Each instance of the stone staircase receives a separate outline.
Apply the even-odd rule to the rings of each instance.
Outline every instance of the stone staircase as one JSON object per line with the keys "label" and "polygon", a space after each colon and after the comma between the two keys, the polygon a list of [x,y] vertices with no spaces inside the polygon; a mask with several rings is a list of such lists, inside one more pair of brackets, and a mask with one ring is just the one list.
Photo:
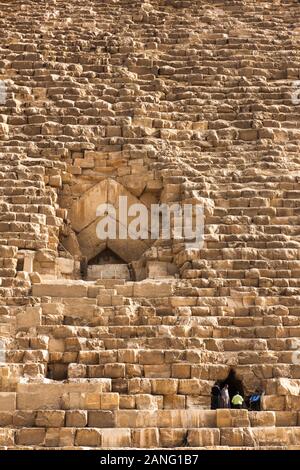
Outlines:
{"label": "stone staircase", "polygon": [[[0,362],[0,449],[64,449],[113,448],[300,449],[300,365],[297,351],[300,345],[299,146],[300,108],[292,102],[293,83],[299,79],[299,30],[300,6],[297,0],[254,1],[106,0],[50,0],[40,11],[32,0],[11,0],[0,5],[0,80],[6,81],[7,97],[0,110],[0,340],[6,356]],[[149,204],[157,196],[162,202],[203,203],[205,207],[205,241],[201,251],[184,251],[183,240],[157,241],[145,257],[155,262],[175,263],[178,268],[178,278],[127,282],[119,279],[100,279],[94,282],[58,278],[54,266],[60,254],[62,237],[70,236],[70,209],[82,194],[109,177]],[[210,392],[215,380],[225,380],[232,367],[242,379],[246,395],[259,386],[264,388],[263,411],[231,410],[210,410]],[[27,269],[24,259],[25,255],[35,256],[32,270]]]}
{"label": "stone staircase", "polygon": [[[229,297],[222,298],[210,289],[183,288],[180,281],[149,281],[126,283],[122,280],[110,280],[91,282],[64,280],[32,285],[32,294],[37,302],[16,315],[16,330],[14,344],[6,353],[6,362],[12,375],[17,369],[20,377],[15,390],[0,393],[2,435],[1,442],[4,447],[25,448],[29,446],[56,448],[91,447],[201,447],[298,448],[300,366],[290,364],[290,340],[296,336],[296,327],[285,327],[286,311],[268,316],[246,315],[236,316],[233,308],[220,315],[220,309],[226,309]],[[210,410],[210,390],[215,381],[226,378],[232,364],[244,380],[244,384],[249,391],[259,384],[265,388],[264,411],[251,413],[246,410]]]}

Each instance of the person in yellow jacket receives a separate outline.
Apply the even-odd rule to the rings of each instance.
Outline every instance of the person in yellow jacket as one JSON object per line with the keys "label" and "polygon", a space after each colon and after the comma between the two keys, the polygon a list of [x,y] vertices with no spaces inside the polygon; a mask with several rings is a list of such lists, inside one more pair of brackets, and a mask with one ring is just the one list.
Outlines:
{"label": "person in yellow jacket", "polygon": [[242,397],[238,391],[237,391],[235,395],[233,397],[231,401],[232,405],[233,408],[237,408],[238,409],[242,408],[244,402],[244,398]]}

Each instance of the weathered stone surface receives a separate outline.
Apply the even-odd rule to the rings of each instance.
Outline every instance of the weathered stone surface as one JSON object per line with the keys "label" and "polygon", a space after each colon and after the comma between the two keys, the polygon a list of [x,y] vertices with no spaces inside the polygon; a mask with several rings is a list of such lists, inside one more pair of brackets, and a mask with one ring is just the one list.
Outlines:
{"label": "weathered stone surface", "polygon": [[25,429],[18,430],[16,434],[16,443],[19,445],[43,445],[44,441],[45,441],[46,433],[45,429],[41,428],[23,428]]}
{"label": "weathered stone surface", "polygon": [[21,313],[18,314],[16,320],[18,329],[22,329],[26,328],[35,327],[41,325],[41,309],[38,307],[27,307],[25,311]]}
{"label": "weathered stone surface", "polygon": [[56,410],[58,411],[51,411],[46,410],[42,411],[38,411],[37,413],[36,420],[36,426],[39,427],[57,427],[59,428],[64,426],[65,415],[65,411]]}
{"label": "weathered stone surface", "polygon": [[250,425],[248,414],[248,410],[239,409],[241,410],[225,409],[217,409],[216,412],[217,427],[223,428],[224,427],[246,427]]}
{"label": "weathered stone surface", "polygon": [[180,447],[184,445],[186,437],[187,432],[183,429],[160,429],[160,442],[162,446],[167,448],[171,447]]}
{"label": "weathered stone surface", "polygon": [[194,429],[188,432],[188,442],[189,446],[194,447],[200,447],[213,446],[220,445],[220,430],[218,429]]}
{"label": "weathered stone surface", "polygon": [[114,427],[115,423],[115,418],[114,414],[110,411],[104,411],[100,410],[102,411],[89,411],[88,416],[88,426],[91,427],[107,428],[107,427],[111,428]]}
{"label": "weathered stone surface", "polygon": [[16,408],[16,393],[10,392],[0,392],[0,411],[14,411]]}
{"label": "weathered stone surface", "polygon": [[173,288],[171,283],[147,280],[134,285],[133,292],[134,297],[166,297],[172,295]]}
{"label": "weathered stone surface", "polygon": [[159,446],[159,430],[156,428],[149,428],[147,429],[137,429],[133,430],[132,441],[132,445],[133,447],[142,448],[158,448]]}
{"label": "weathered stone surface", "polygon": [[[295,0],[276,1],[276,14],[267,0],[230,2],[159,0],[141,2],[81,0],[48,0],[46,8],[36,9],[33,1],[2,2],[0,23],[7,37],[0,51],[0,207],[0,447],[49,448],[199,447],[204,448],[300,448],[300,377],[299,354],[300,321],[299,168],[299,50],[296,46],[299,34],[299,5]],[[210,410],[213,383],[227,380],[247,397],[259,388],[264,390],[261,412],[227,409]],[[100,204],[107,211],[114,209],[109,220],[118,223],[116,236],[99,236]],[[155,205],[170,209],[170,218],[160,214],[160,230],[151,232]],[[143,232],[123,236],[127,224]],[[233,367],[242,383],[226,378]],[[203,208],[204,219],[197,217],[196,208]],[[173,224],[184,219],[184,230]],[[119,197],[127,197],[128,212]],[[205,234],[198,239],[196,228]]]}
{"label": "weathered stone surface", "polygon": [[13,446],[14,444],[14,430],[10,429],[0,429],[0,446]]}
{"label": "weathered stone surface", "polygon": [[87,411],[83,410],[73,410],[71,411],[67,411],[66,414],[66,426],[69,427],[75,427],[73,428],[80,427],[78,428],[85,427],[87,424]]}
{"label": "weathered stone surface", "polygon": [[75,441],[75,445],[79,446],[92,447],[96,447],[101,445],[101,432],[97,429],[78,429],[76,433]]}

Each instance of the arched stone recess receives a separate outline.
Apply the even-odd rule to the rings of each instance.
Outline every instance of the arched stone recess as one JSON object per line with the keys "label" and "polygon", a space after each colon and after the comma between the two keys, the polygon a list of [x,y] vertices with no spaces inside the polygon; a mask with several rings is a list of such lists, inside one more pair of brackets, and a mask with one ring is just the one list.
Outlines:
{"label": "arched stone recess", "polygon": [[[140,259],[143,254],[156,241],[151,239],[150,226],[150,202],[142,201],[126,189],[123,185],[116,181],[109,178],[98,183],[88,190],[78,199],[74,203],[69,212],[69,216],[72,228],[76,234],[82,256],[86,259],[87,263],[94,259],[98,255],[105,250],[109,250],[114,253],[126,263],[131,263]],[[125,213],[120,206],[120,197],[126,197],[126,203],[128,208],[135,204],[142,204],[147,213],[148,221],[148,237],[144,239],[133,239],[128,236],[123,239],[119,239],[119,228],[121,225],[124,231],[129,227],[130,223],[136,216],[132,217],[128,216],[128,212]],[[109,205],[115,209],[115,216],[111,217],[117,228],[117,238],[99,239],[97,232],[97,226],[101,219],[97,214],[98,206],[103,205]]]}

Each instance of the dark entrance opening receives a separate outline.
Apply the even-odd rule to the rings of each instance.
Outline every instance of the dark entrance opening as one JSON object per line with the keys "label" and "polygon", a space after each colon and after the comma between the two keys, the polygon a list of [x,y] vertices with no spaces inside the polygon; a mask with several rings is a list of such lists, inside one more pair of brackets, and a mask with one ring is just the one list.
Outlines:
{"label": "dark entrance opening", "polygon": [[17,268],[16,268],[18,272],[23,271],[24,269],[24,258],[19,258],[17,261]]}
{"label": "dark entrance opening", "polygon": [[234,395],[238,392],[244,397],[244,388],[242,380],[238,379],[234,369],[231,369],[226,379],[222,381],[219,382],[221,390],[223,388],[225,384],[228,384],[228,392],[229,390],[230,399],[232,399]]}
{"label": "dark entrance opening", "polygon": [[60,381],[65,380],[68,378],[68,364],[56,363],[49,363],[47,369],[47,377],[48,379]]}
{"label": "dark entrance opening", "polygon": [[105,279],[121,279],[130,280],[131,278],[130,268],[127,262],[123,259],[117,254],[108,247],[102,251],[94,257],[90,259],[86,267],[86,277],[88,280]]}
{"label": "dark entrance opening", "polygon": [[87,263],[90,265],[96,265],[115,264],[127,264],[126,262],[111,250],[107,248],[101,252],[93,258]]}

